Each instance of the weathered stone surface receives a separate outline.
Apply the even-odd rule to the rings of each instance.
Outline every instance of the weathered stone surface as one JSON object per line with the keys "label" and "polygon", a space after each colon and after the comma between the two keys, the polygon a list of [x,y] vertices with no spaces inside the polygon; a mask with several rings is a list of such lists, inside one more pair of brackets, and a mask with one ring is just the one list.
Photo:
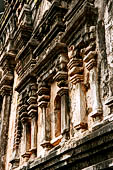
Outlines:
{"label": "weathered stone surface", "polygon": [[[64,168],[67,170],[86,170],[113,169],[113,76],[113,35],[113,0],[34,0],[20,1],[9,0],[4,2],[4,12],[0,19],[0,170],[50,170],[57,169],[61,170]],[[0,13],[2,8],[3,9],[0,3]]]}

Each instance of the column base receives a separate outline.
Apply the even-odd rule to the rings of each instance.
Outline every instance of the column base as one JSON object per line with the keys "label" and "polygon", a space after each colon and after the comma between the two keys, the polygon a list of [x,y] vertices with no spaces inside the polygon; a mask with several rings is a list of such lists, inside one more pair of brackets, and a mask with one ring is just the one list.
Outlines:
{"label": "column base", "polygon": [[61,142],[65,142],[65,141],[69,140],[70,135],[69,134],[69,128],[65,129],[64,129],[62,133],[61,132],[62,136]]}
{"label": "column base", "polygon": [[52,148],[54,146],[49,142],[51,141],[43,141],[41,144],[42,147],[47,149],[48,150]]}
{"label": "column base", "polygon": [[12,169],[14,169],[18,167],[19,165],[20,159],[19,158],[15,158],[10,161],[10,162],[12,165]]}
{"label": "column base", "polygon": [[59,136],[51,140],[51,143],[53,147],[57,146],[61,141],[62,137],[62,135]]}
{"label": "column base", "polygon": [[37,152],[37,148],[35,147],[30,149],[31,154],[30,158],[31,160],[35,158],[36,158]]}
{"label": "column base", "polygon": [[88,127],[87,123],[81,122],[77,124],[74,124],[74,129],[78,130],[76,131],[83,129],[83,130],[87,130],[88,128]]}
{"label": "column base", "polygon": [[97,108],[99,109],[95,109],[95,110],[91,112],[90,116],[92,117],[94,125],[92,126],[94,127],[98,125],[98,123],[99,125],[102,119],[102,115],[103,113],[101,108]]}
{"label": "column base", "polygon": [[91,117],[96,119],[96,117],[101,117],[103,112],[102,113],[102,109],[100,108],[98,108],[96,109],[90,113],[90,115]]}
{"label": "column base", "polygon": [[93,120],[93,124],[92,129],[94,130],[100,127],[100,126],[102,119],[102,115],[103,113],[101,108],[97,108],[99,109],[95,109],[92,113],[91,111],[90,117],[91,116]]}
{"label": "column base", "polygon": [[27,162],[29,160],[31,153],[29,150],[28,152],[26,152],[22,155],[20,155],[24,158],[24,162]]}

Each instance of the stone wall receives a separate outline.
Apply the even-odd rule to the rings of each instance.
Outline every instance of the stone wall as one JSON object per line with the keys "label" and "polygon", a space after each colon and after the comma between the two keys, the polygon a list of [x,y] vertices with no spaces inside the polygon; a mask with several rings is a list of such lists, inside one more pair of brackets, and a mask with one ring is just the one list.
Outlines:
{"label": "stone wall", "polygon": [[18,170],[37,170],[46,169],[50,170],[57,169],[77,170],[102,169],[109,169],[113,168],[113,139],[112,135],[113,127],[113,107],[113,90],[112,86],[113,82],[112,41],[113,28],[112,23],[113,4],[112,0],[46,0],[36,0],[16,1],[10,0],[5,2],[5,9],[0,21],[0,158],[0,170],[9,170],[13,169]]}

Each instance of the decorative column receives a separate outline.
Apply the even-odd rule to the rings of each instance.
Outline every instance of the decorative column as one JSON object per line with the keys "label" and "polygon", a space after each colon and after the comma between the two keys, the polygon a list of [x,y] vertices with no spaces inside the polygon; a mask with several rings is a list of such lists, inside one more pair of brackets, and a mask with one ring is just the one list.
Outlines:
{"label": "decorative column", "polygon": [[23,129],[21,130],[23,130],[22,137],[22,153],[23,151],[22,157],[24,158],[24,162],[27,162],[30,157],[30,146],[31,148],[30,144],[30,140],[31,136],[30,137],[31,131],[30,127],[29,129],[30,125],[30,118],[28,117],[27,110],[28,105],[27,105],[25,101],[27,100],[21,96],[24,94],[21,94],[20,98],[20,102],[19,113]]}
{"label": "decorative column", "polygon": [[11,86],[3,85],[2,84],[1,92],[3,99],[2,109],[1,114],[1,142],[0,140],[1,144],[0,145],[2,146],[0,150],[1,158],[2,162],[3,161],[1,165],[1,166],[4,170],[5,166],[4,162],[5,163],[7,144],[7,137],[9,125],[10,108],[11,106],[12,91],[12,87]]}
{"label": "decorative column", "polygon": [[7,143],[7,136],[9,125],[10,109],[11,105],[12,91],[13,91],[12,88],[14,75],[15,59],[15,52],[13,49],[12,51],[6,52],[1,56],[0,61],[0,67],[2,68],[3,72],[0,83],[0,91],[3,98],[3,101],[1,115],[1,139],[2,147],[0,153],[2,160],[1,158],[2,163],[0,163],[2,169],[5,169],[5,163]]}
{"label": "decorative column", "polygon": [[85,90],[84,82],[83,70],[84,72],[83,67],[83,61],[84,60],[80,59],[80,55],[78,58],[76,55],[75,47],[73,46],[71,46],[68,51],[69,62],[68,65],[68,70],[69,80],[72,84],[74,89],[75,89],[74,94],[75,92],[75,101],[76,105],[75,108],[75,112],[73,114],[73,118],[74,122],[73,125],[75,129],[75,130],[79,130],[82,131],[87,129],[87,122],[86,111],[86,107]]}
{"label": "decorative column", "polygon": [[96,65],[97,55],[98,55],[96,51],[92,50],[95,48],[92,46],[95,46],[94,42],[91,46],[90,44],[85,50],[84,48],[84,55],[83,60],[85,64],[85,66],[88,70],[90,74],[90,84],[92,99],[92,110],[91,117],[93,118],[94,126],[99,123],[102,117],[102,106],[100,100],[99,92],[98,79],[98,74]]}
{"label": "decorative column", "polygon": [[39,86],[38,87],[38,93],[37,91],[38,97],[38,107],[40,107],[42,111],[42,132],[41,145],[43,148],[50,149],[52,146],[50,142],[50,137],[49,132],[50,134],[48,125],[47,120],[47,106],[49,101],[50,101],[49,89],[50,88],[46,87],[46,83],[44,82],[40,82]]}
{"label": "decorative column", "polygon": [[23,150],[22,148],[23,152],[22,157],[24,158],[24,162],[27,162],[29,160],[30,156],[30,149],[29,142],[30,136],[28,135],[29,133],[30,128],[29,130],[28,125],[29,119],[26,117],[24,117],[20,120],[22,121],[23,129]]}
{"label": "decorative column", "polygon": [[62,142],[68,139],[69,139],[69,116],[68,95],[68,85],[67,81],[68,79],[67,66],[68,60],[67,53],[61,53],[58,57],[57,63],[56,65],[56,69],[57,73],[54,77],[54,80],[57,81],[57,85],[59,88],[58,92],[57,93],[61,98],[61,130],[62,138]]}
{"label": "decorative column", "polygon": [[20,118],[17,110],[17,113],[15,125],[14,141],[13,147],[13,151],[12,156],[13,154],[11,161],[10,159],[10,163],[12,164],[12,169],[14,169],[18,167],[20,162],[19,153],[19,146],[21,138],[21,127]]}
{"label": "decorative column", "polygon": [[31,83],[29,86],[29,99],[27,101],[29,105],[28,109],[27,107],[28,113],[28,114],[31,118],[31,150],[30,148],[31,154],[31,159],[34,159],[36,157],[37,145],[37,124],[38,108],[37,102],[36,89],[37,91],[36,85],[35,83]]}

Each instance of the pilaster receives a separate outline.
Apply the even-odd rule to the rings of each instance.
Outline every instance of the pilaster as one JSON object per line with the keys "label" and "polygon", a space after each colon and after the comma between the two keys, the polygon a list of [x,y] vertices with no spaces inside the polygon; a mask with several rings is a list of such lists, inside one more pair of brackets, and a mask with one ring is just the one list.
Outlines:
{"label": "pilaster", "polygon": [[31,127],[29,130],[30,122],[31,124],[30,119],[28,116],[27,112],[27,108],[28,106],[26,102],[27,102],[25,96],[24,99],[22,94],[20,95],[19,108],[19,113],[23,129],[22,130],[22,155],[21,155],[23,158],[24,162],[27,162],[29,159],[31,154],[30,151],[30,146],[31,148],[30,144],[31,132]]}
{"label": "pilaster", "polygon": [[[83,62],[84,60],[85,66],[89,72],[90,74],[90,83],[92,99],[92,113],[90,115],[93,119],[94,126],[100,122],[102,118],[102,106],[100,101],[99,90],[98,79],[97,62],[98,54],[96,50],[96,46],[94,41],[90,43],[88,47],[84,49]],[[95,27],[91,26],[93,27],[90,27],[90,32],[93,32],[95,35]]]}
{"label": "pilaster", "polygon": [[48,136],[49,129],[47,128],[49,128],[47,122],[47,109],[48,103],[50,99],[49,88],[48,88],[46,83],[44,82],[40,82],[38,86],[38,93],[37,91],[38,97],[38,107],[40,107],[42,112],[41,114],[42,120],[41,118],[42,122],[41,121],[42,125],[42,135],[41,142],[41,146],[47,150],[51,148],[52,146],[50,142],[50,136]]}
{"label": "pilaster", "polygon": [[37,92],[36,84],[34,83],[30,83],[29,88],[29,99],[27,101],[29,105],[27,109],[28,110],[28,114],[31,118],[31,150],[30,148],[31,154],[31,159],[34,159],[36,157],[37,153],[36,150],[37,152],[37,124],[38,108],[37,101],[36,90]]}
{"label": "pilaster", "polygon": [[78,58],[76,55],[76,51],[74,46],[71,46],[68,51],[69,62],[68,65],[68,70],[69,80],[72,84],[75,89],[76,101],[76,109],[74,114],[73,112],[75,119],[73,125],[76,131],[77,130],[85,130],[87,129],[86,114],[86,104],[85,93],[84,78],[83,71],[84,73],[83,65],[83,61],[80,56]]}

